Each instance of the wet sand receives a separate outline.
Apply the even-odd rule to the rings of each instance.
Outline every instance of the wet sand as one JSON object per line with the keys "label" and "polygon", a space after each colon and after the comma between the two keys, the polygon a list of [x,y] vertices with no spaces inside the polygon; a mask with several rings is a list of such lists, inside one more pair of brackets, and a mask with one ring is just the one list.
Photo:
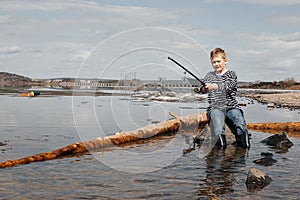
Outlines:
{"label": "wet sand", "polygon": [[250,98],[255,100],[261,103],[268,104],[274,104],[275,107],[283,107],[293,109],[300,109],[300,92],[291,92],[289,93],[282,93],[264,94],[243,94],[242,96]]}

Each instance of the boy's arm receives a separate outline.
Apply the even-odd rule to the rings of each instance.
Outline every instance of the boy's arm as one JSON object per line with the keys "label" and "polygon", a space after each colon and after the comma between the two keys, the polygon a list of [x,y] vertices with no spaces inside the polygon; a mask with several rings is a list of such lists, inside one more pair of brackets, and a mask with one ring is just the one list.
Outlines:
{"label": "boy's arm", "polygon": [[226,77],[226,79],[221,83],[206,83],[204,88],[203,86],[204,91],[209,91],[214,90],[220,92],[226,92],[235,90],[237,86],[237,77],[235,72],[231,71]]}
{"label": "boy's arm", "polygon": [[211,72],[209,72],[204,78],[205,86],[202,87],[202,93],[207,93],[209,91],[214,90],[218,90],[218,85],[215,83],[210,83],[214,80],[214,76],[216,76]]}
{"label": "boy's arm", "polygon": [[227,77],[226,75],[226,80],[222,83],[218,84],[218,88],[217,90],[221,92],[223,91],[227,92],[228,91],[232,91],[236,89],[237,85],[237,77],[235,72],[231,71],[229,75]]}

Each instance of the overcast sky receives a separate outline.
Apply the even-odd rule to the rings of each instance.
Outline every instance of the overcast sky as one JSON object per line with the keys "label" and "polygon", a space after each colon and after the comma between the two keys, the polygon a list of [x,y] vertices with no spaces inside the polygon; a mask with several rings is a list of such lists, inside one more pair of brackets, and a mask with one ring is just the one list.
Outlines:
{"label": "overcast sky", "polygon": [[166,57],[170,56],[194,72],[197,76],[202,77],[211,69],[208,53],[217,46],[226,50],[229,61],[228,68],[236,71],[240,81],[250,81],[263,80],[267,81],[280,80],[292,77],[300,82],[300,0],[153,0],[93,0],[89,1],[69,0],[53,0],[49,1],[27,0],[0,0],[0,71],[10,72],[35,78],[72,77],[113,78],[127,78],[156,79],[160,77],[171,79],[178,79],[186,74]]}

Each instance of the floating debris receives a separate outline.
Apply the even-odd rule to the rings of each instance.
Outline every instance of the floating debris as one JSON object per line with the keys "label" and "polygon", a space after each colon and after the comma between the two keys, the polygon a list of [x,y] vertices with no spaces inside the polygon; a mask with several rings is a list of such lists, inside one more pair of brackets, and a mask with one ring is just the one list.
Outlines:
{"label": "floating debris", "polygon": [[24,97],[34,97],[40,95],[40,92],[32,91],[28,91],[30,92],[24,92],[21,94],[23,98]]}
{"label": "floating debris", "polygon": [[203,100],[207,98],[207,94],[203,94],[185,93],[184,94],[172,92],[170,91],[166,92],[162,92],[156,91],[157,92],[150,91],[148,92],[137,92],[131,95],[131,101],[136,102],[153,101],[172,102],[188,102],[199,101]]}
{"label": "floating debris", "polygon": [[0,141],[0,146],[4,146],[7,145],[7,144]]}

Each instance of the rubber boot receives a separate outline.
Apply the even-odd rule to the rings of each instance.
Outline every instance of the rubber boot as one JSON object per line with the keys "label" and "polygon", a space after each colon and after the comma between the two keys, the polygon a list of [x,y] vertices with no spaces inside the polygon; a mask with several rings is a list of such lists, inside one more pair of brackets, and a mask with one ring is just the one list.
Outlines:
{"label": "rubber boot", "polygon": [[240,135],[237,135],[236,138],[236,142],[237,146],[247,149],[251,148],[250,147],[250,143],[248,134],[247,132]]}
{"label": "rubber boot", "polygon": [[221,134],[217,136],[218,138],[216,139],[218,139],[216,144],[214,145],[219,149],[226,149],[227,145],[226,138],[226,136],[222,134]]}

